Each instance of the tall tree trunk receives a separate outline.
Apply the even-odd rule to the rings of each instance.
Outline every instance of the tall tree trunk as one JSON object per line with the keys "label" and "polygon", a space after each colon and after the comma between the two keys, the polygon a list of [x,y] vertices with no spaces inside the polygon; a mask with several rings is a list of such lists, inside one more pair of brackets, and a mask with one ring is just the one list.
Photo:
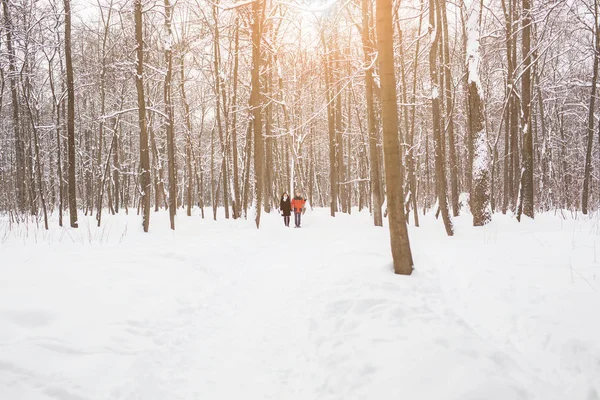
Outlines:
{"label": "tall tree trunk", "polygon": [[382,211],[382,195],[379,183],[382,179],[379,167],[379,163],[377,146],[378,144],[376,120],[374,105],[373,86],[374,86],[373,77],[374,60],[373,59],[374,48],[371,37],[371,31],[369,13],[369,0],[362,0],[362,36],[365,65],[365,76],[366,96],[367,114],[370,167],[371,196],[373,217],[375,226],[383,226]]}
{"label": "tall tree trunk", "polygon": [[398,137],[398,115],[395,72],[394,63],[392,13],[392,0],[377,0],[376,7],[378,48],[381,85],[382,117],[385,169],[389,220],[390,238],[395,274],[411,275],[413,268],[413,263],[403,205],[403,189],[402,162]]}
{"label": "tall tree trunk", "polygon": [[531,0],[522,0],[523,23],[522,54],[524,58],[523,62],[522,91],[522,124],[523,138],[522,161],[522,172],[519,201],[519,205],[516,218],[520,221],[522,214],[534,219],[534,176],[533,140],[531,114],[531,95],[532,91],[531,82],[531,70],[532,64],[531,49],[532,13]]}
{"label": "tall tree trunk", "polygon": [[505,19],[506,39],[505,38],[507,57],[507,83],[505,105],[505,113],[504,117],[505,123],[504,151],[503,172],[503,194],[502,213],[506,214],[512,197],[511,190],[511,184],[510,180],[512,176],[511,172],[512,168],[510,161],[510,122],[511,112],[510,108],[512,92],[512,85],[510,84],[511,70],[511,66],[510,59],[512,55],[511,47],[512,43],[512,20],[506,2],[508,0],[502,0],[503,11]]}
{"label": "tall tree trunk", "polygon": [[338,193],[337,189],[336,152],[335,116],[334,111],[332,91],[330,57],[328,48],[326,43],[324,29],[321,33],[321,37],[324,50],[324,69],[326,90],[327,112],[329,139],[330,179],[331,192],[330,190],[331,199],[330,210],[332,218],[333,216],[334,218],[337,211],[337,203]]}
{"label": "tall tree trunk", "polygon": [[421,41],[421,33],[423,18],[423,13],[422,11],[424,7],[423,0],[420,0],[420,9],[418,29],[418,36],[415,47],[415,54],[413,62],[412,92],[411,99],[411,108],[410,129],[408,135],[408,139],[409,149],[407,153],[407,157],[409,161],[408,166],[411,193],[413,193],[413,213],[415,226],[419,227],[419,222],[417,200],[417,189],[416,168],[418,156],[415,156],[414,141],[415,136],[416,108],[417,79],[418,63]]}
{"label": "tall tree trunk", "polygon": [[227,163],[227,150],[226,141],[227,131],[224,136],[221,112],[222,110],[226,127],[228,123],[228,117],[226,113],[226,102],[225,93],[221,79],[220,68],[220,41],[218,20],[219,22],[218,8],[215,4],[213,7],[213,15],[215,22],[214,39],[213,43],[214,57],[215,81],[216,117],[216,121],[221,147],[221,166],[223,193],[223,202],[225,213],[225,218],[229,219],[229,204],[228,186]]}
{"label": "tall tree trunk", "polygon": [[[269,101],[265,106],[265,157],[264,180],[264,211],[269,214],[271,210],[271,204],[273,196],[274,168],[274,162],[273,155],[274,149],[272,133],[273,111],[272,101]],[[270,69],[265,75],[265,93],[271,97],[273,96],[272,85],[272,69]],[[271,65],[273,61],[272,57],[267,57],[267,65]]]}
{"label": "tall tree trunk", "polygon": [[595,105],[600,57],[600,37],[599,18],[598,1],[594,1],[594,58],[592,82],[588,113],[587,140],[587,146],[585,164],[582,198],[582,211],[584,215],[588,213],[589,190],[591,175],[591,164],[593,145],[595,110]]}
{"label": "tall tree trunk", "polygon": [[[121,188],[120,169],[119,154],[121,150],[121,146],[120,141],[121,135],[118,135],[116,139],[115,146],[113,153],[113,162],[112,177],[114,188],[113,192],[114,196],[114,209],[116,213],[119,213],[120,206],[122,205],[122,197]],[[120,122],[116,129],[120,130],[121,124]]]}
{"label": "tall tree trunk", "polygon": [[564,202],[564,206],[567,210],[572,208],[572,197],[570,192],[571,184],[571,175],[568,171],[567,153],[567,144],[565,136],[564,110],[560,110],[560,120],[559,125],[561,144],[561,149],[562,167],[563,175],[564,183],[563,181]]}
{"label": "tall tree trunk", "polygon": [[232,147],[233,169],[233,192],[234,203],[233,218],[236,219],[240,217],[241,213],[241,207],[238,160],[237,135],[237,122],[238,106],[237,101],[239,61],[239,21],[236,17],[235,28],[234,67],[233,68],[233,86],[232,107],[232,126],[231,130],[232,140]]}
{"label": "tall tree trunk", "polygon": [[262,211],[264,171],[263,172],[264,142],[262,132],[261,100],[260,85],[260,72],[261,58],[262,14],[263,0],[255,0],[252,5],[253,20],[252,23],[252,66],[250,107],[253,114],[254,156],[254,170],[255,212],[255,220],[257,228],[260,228],[261,209]]}
{"label": "tall tree trunk", "polygon": [[[118,137],[116,132],[119,121],[118,116],[115,120],[113,127],[113,134],[110,145],[106,160],[105,166],[103,172],[101,176],[99,187],[99,197],[97,219],[97,225],[99,228],[101,224],[102,212],[102,203],[104,195],[104,191],[106,186],[106,182],[108,178],[111,159],[111,156],[114,150]],[[121,100],[121,107],[122,109],[124,95]],[[108,196],[110,200],[110,191],[109,192]],[[109,209],[111,204],[109,200]]]}
{"label": "tall tree trunk", "polygon": [[429,18],[430,22],[430,33],[433,37],[429,55],[429,62],[432,91],[432,104],[433,130],[435,154],[435,164],[438,201],[446,231],[449,236],[453,236],[453,228],[449,213],[446,190],[446,178],[442,136],[442,129],[440,125],[441,117],[440,86],[438,72],[438,55],[439,41],[441,37],[441,32],[439,22],[436,17],[436,0],[430,0]]}
{"label": "tall tree trunk", "polygon": [[[58,200],[58,208],[59,226],[63,227],[63,194],[62,161],[61,136],[60,132],[61,120],[61,115],[60,111],[61,101],[57,96],[57,90],[54,78],[52,58],[48,62],[48,73],[49,81],[52,97],[52,113],[55,118],[55,135],[57,147],[57,177],[59,197]],[[59,37],[58,31],[56,36]]]}
{"label": "tall tree trunk", "polygon": [[9,69],[10,83],[12,102],[12,109],[13,125],[15,145],[15,156],[16,178],[15,182],[17,207],[22,213],[25,209],[28,199],[25,184],[25,150],[20,123],[19,98],[17,84],[17,74],[16,59],[13,38],[13,27],[12,18],[8,4],[8,0],[2,0],[3,9],[6,34],[6,40],[9,62]]}
{"label": "tall tree trunk", "polygon": [[[199,203],[201,214],[202,219],[206,218],[205,217],[204,206],[204,168],[201,159],[196,159],[193,153],[192,155],[196,161],[194,165],[198,190]],[[202,140],[204,132],[204,125],[206,113],[206,107],[201,105],[201,113],[200,130],[198,140],[198,149],[200,153],[202,150]],[[200,170],[198,174],[198,169]]]}
{"label": "tall tree trunk", "polygon": [[[108,8],[106,19],[104,19],[104,14],[102,14],[104,29],[102,41],[101,54],[100,90],[100,117],[98,133],[99,139],[99,149],[97,157],[97,162],[100,173],[102,169],[102,149],[104,137],[104,131],[106,104],[106,76],[107,72],[106,55],[107,40],[110,32],[110,23],[112,12],[112,1]],[[102,207],[104,190],[105,174],[99,173],[98,176],[98,197],[96,201],[97,209],[96,219],[99,227],[101,222]],[[111,152],[114,145],[115,137],[115,133],[113,130],[113,138],[111,141]],[[110,158],[107,158],[106,168],[108,168]]]}
{"label": "tall tree trunk", "polygon": [[67,128],[68,150],[68,182],[69,202],[70,226],[74,228],[78,228],[78,222],[76,196],[76,181],[75,168],[76,164],[75,155],[75,128],[74,124],[75,112],[75,105],[74,82],[71,49],[71,17],[70,0],[64,0],[65,22],[65,57],[67,81],[68,106],[67,109]]}
{"label": "tall tree trunk", "polygon": [[214,139],[215,127],[211,128],[210,149],[210,169],[211,201],[213,214],[213,218],[216,222],[217,218],[218,196],[215,176],[214,165],[214,156],[215,150]]}
{"label": "tall tree trunk", "polygon": [[503,212],[509,208],[516,210],[516,202],[518,194],[519,176],[520,176],[519,145],[518,146],[520,104],[515,85],[515,76],[517,72],[517,30],[514,26],[516,7],[516,0],[503,0],[502,4],[505,16],[507,57],[507,98],[506,100],[507,118],[506,122],[507,128],[505,143],[505,175],[506,179],[505,184],[503,206]]}
{"label": "tall tree trunk", "polygon": [[192,169],[193,154],[192,147],[192,128],[190,112],[190,107],[187,98],[185,87],[185,54],[182,54],[180,60],[180,89],[183,106],[186,132],[186,157],[187,179],[187,183],[186,192],[187,196],[186,201],[187,205],[187,217],[192,215],[194,183],[193,185],[194,176]]}
{"label": "tall tree trunk", "polygon": [[337,203],[340,207],[343,213],[347,212],[345,199],[346,195],[345,178],[345,170],[343,154],[343,121],[342,98],[342,86],[340,82],[342,68],[341,66],[339,46],[337,42],[337,29],[334,35],[335,60],[333,60],[334,68],[330,69],[331,75],[331,81],[336,94],[335,100],[332,104],[335,123],[335,142],[336,171],[337,173],[336,180],[338,200]]}
{"label": "tall tree trunk", "polygon": [[[470,193],[472,186],[473,147],[473,139],[471,135],[471,130],[467,128],[464,140],[464,144],[466,156],[465,179],[465,190]],[[465,2],[465,0],[462,0],[460,4],[460,15],[462,32],[463,56],[463,60],[466,60],[468,51],[467,46],[468,39],[467,28],[467,12]],[[466,63],[464,63],[465,70],[463,73],[463,77],[462,81],[465,93],[469,92],[468,72],[466,69]],[[464,96],[464,104],[465,110],[469,110],[468,96]],[[466,124],[470,127],[470,114],[467,113]]]}
{"label": "tall tree trunk", "polygon": [[164,91],[165,109],[167,117],[167,141],[168,163],[169,191],[169,206],[170,226],[173,231],[175,228],[175,218],[177,206],[177,185],[175,152],[174,133],[174,113],[172,99],[172,84],[173,58],[172,54],[173,38],[171,27],[172,7],[169,0],[164,0],[165,14],[165,24],[167,39],[165,46],[165,59],[167,67],[164,83]]}
{"label": "tall tree trunk", "polygon": [[519,138],[520,132],[520,124],[519,120],[521,112],[521,98],[517,92],[516,81],[519,66],[517,57],[518,47],[518,35],[516,34],[519,30],[518,22],[520,19],[518,13],[518,0],[510,0],[510,10],[512,17],[513,24],[512,33],[513,41],[511,47],[512,53],[511,57],[512,67],[512,85],[513,91],[511,99],[512,103],[511,110],[511,148],[512,170],[512,199],[513,209],[517,211],[520,186],[521,169],[520,142]]}
{"label": "tall tree trunk", "polygon": [[245,164],[244,169],[243,196],[243,208],[244,215],[247,219],[247,214],[250,191],[250,173],[252,156],[252,136],[253,124],[254,122],[250,117],[247,124],[246,133],[245,153],[246,155],[244,163]]}
{"label": "tall tree trunk", "polygon": [[454,130],[454,99],[452,87],[453,82],[452,80],[449,38],[447,15],[446,0],[440,0],[440,8],[441,20],[443,31],[443,39],[442,43],[444,64],[444,76],[446,108],[446,129],[448,141],[449,154],[451,197],[452,210],[455,217],[459,215],[459,199],[458,178],[459,174],[458,167],[458,163],[456,151],[456,144]]}
{"label": "tall tree trunk", "polygon": [[150,194],[151,186],[150,171],[149,148],[146,121],[146,107],[145,100],[143,71],[144,59],[144,44],[142,28],[143,28],[142,0],[134,0],[135,31],[137,48],[136,85],[137,91],[138,113],[140,132],[140,178],[139,189],[141,196],[140,202],[142,207],[143,217],[142,221],[144,232],[148,232],[150,216]]}
{"label": "tall tree trunk", "polygon": [[25,94],[25,98],[34,140],[34,149],[35,167],[37,178],[37,183],[39,194],[39,199],[43,213],[45,231],[49,229],[46,203],[42,181],[42,168],[41,164],[39,136],[35,118],[31,108],[30,92],[31,88],[23,88],[23,93]]}

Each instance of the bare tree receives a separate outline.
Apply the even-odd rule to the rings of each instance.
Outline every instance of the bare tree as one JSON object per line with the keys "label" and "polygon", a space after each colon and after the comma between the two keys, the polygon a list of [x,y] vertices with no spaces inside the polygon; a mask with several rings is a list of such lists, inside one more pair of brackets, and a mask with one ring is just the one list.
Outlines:
{"label": "bare tree", "polygon": [[327,114],[329,141],[329,161],[330,169],[329,173],[330,179],[330,195],[331,197],[330,212],[333,218],[338,210],[337,204],[338,196],[337,172],[336,147],[334,95],[331,80],[331,64],[329,51],[325,37],[324,26],[321,32],[321,37],[324,53],[324,63],[325,85],[327,108]]}
{"label": "bare tree", "polygon": [[67,146],[68,164],[68,192],[70,220],[70,226],[74,228],[78,228],[76,182],[76,174],[75,170],[76,164],[75,156],[76,152],[75,145],[75,104],[74,81],[71,47],[71,17],[70,0],[64,0],[65,18],[65,58],[67,81],[67,93],[68,97],[67,116],[67,138],[68,142]]}
{"label": "bare tree", "polygon": [[436,14],[437,2],[442,0],[429,0],[429,15],[431,42],[429,54],[429,65],[432,89],[431,100],[432,104],[433,132],[435,152],[435,164],[437,188],[437,195],[442,216],[446,231],[449,236],[453,235],[453,227],[448,208],[447,195],[446,177],[444,155],[444,143],[442,137],[441,116],[440,85],[439,80],[438,57],[438,51],[442,32],[439,19]]}
{"label": "bare tree", "polygon": [[142,209],[143,216],[142,223],[144,231],[148,233],[150,216],[150,192],[151,188],[149,150],[146,120],[146,103],[144,89],[144,50],[143,23],[142,0],[134,0],[134,8],[135,34],[137,47],[136,52],[137,57],[136,80],[138,110],[139,126],[140,131],[139,138],[140,142],[139,147],[140,172],[139,189],[141,197],[140,202]]}
{"label": "bare tree", "polygon": [[483,96],[480,78],[480,25],[483,0],[475,0],[472,4],[469,19],[467,66],[469,87],[468,96],[469,129],[474,140],[473,167],[473,180],[470,198],[470,205],[473,217],[473,226],[482,226],[491,221],[490,204],[490,194],[489,151],[485,126],[485,119],[483,111]]}
{"label": "bare tree", "polygon": [[260,222],[263,196],[264,170],[263,166],[264,150],[264,141],[262,133],[261,99],[260,86],[261,50],[263,7],[263,0],[255,0],[252,5],[252,72],[251,89],[250,106],[252,110],[254,143],[254,176],[255,208],[255,222],[258,229],[260,226]]}
{"label": "bare tree", "polygon": [[592,78],[591,85],[591,90],[588,113],[587,140],[586,156],[585,161],[582,197],[582,211],[584,215],[588,213],[589,190],[591,175],[592,154],[595,117],[595,107],[599,65],[600,61],[600,36],[598,0],[594,0],[594,5],[593,9],[594,15],[594,57]]}
{"label": "bare tree", "polygon": [[24,143],[21,132],[19,102],[17,78],[18,78],[14,45],[13,40],[13,23],[8,3],[8,0],[2,0],[6,37],[6,43],[9,61],[9,75],[12,105],[12,111],[15,151],[15,161],[16,173],[15,182],[17,198],[17,207],[22,211],[27,201],[27,191],[25,187],[25,154]]}
{"label": "bare tree", "polygon": [[374,97],[373,92],[374,88],[373,75],[374,64],[373,55],[374,48],[371,37],[371,29],[369,21],[369,0],[362,0],[362,36],[365,67],[365,78],[366,96],[368,136],[370,164],[370,175],[372,203],[372,209],[375,226],[383,226],[382,215],[382,196],[380,183],[381,177],[379,167],[380,166],[377,147],[378,143],[375,112],[374,107]]}
{"label": "bare tree", "polygon": [[521,95],[522,101],[522,124],[523,138],[522,161],[522,171],[520,196],[517,214],[517,218],[519,222],[523,213],[530,218],[534,218],[534,165],[533,142],[533,131],[531,113],[532,84],[531,79],[532,58],[531,49],[532,13],[531,0],[522,0],[523,26],[522,48],[523,62],[522,91]]}
{"label": "bare tree", "polygon": [[391,247],[394,264],[394,270],[396,274],[410,275],[413,270],[413,262],[403,204],[403,189],[402,162],[398,137],[398,112],[394,63],[393,41],[392,0],[377,0],[376,4],[377,32],[379,63],[381,82],[382,119],[387,198]]}
{"label": "bare tree", "polygon": [[459,215],[459,198],[458,179],[459,175],[458,170],[458,163],[456,151],[456,144],[454,126],[454,97],[452,87],[453,86],[451,69],[450,46],[446,0],[439,0],[439,6],[438,16],[441,16],[441,21],[443,38],[442,42],[443,56],[444,86],[444,97],[446,101],[446,123],[445,130],[447,134],[448,142],[450,170],[451,202],[454,217]]}
{"label": "bare tree", "polygon": [[175,218],[177,206],[177,188],[174,132],[174,108],[172,100],[173,53],[172,55],[173,41],[173,37],[171,25],[172,13],[172,7],[169,0],[164,0],[166,37],[165,44],[165,60],[167,68],[164,83],[164,92],[165,108],[167,119],[167,142],[168,164],[169,190],[169,206],[170,226],[173,231],[175,228]]}

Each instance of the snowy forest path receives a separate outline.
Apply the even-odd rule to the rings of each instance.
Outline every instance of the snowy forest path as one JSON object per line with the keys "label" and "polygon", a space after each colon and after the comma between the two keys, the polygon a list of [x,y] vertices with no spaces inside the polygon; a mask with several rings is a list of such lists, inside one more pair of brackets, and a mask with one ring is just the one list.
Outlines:
{"label": "snowy forest path", "polygon": [[[411,279],[391,275],[382,244],[374,241],[385,240],[385,230],[351,230],[343,216],[336,224],[321,219],[309,222],[300,230],[267,225],[262,232],[230,231],[220,239],[219,253],[209,257],[213,262],[207,265],[202,254],[183,257],[188,268],[197,263],[217,278],[216,284],[198,298],[193,293],[180,314],[172,318],[184,324],[163,321],[154,330],[168,338],[158,341],[160,354],[149,354],[149,359],[137,363],[144,376],[151,374],[151,378],[133,380],[142,384],[120,393],[126,399],[136,392],[151,396],[160,393],[173,399],[187,399],[193,396],[223,399],[247,397],[265,399],[311,399],[386,398],[413,392],[432,398],[447,395],[449,387],[461,400],[465,395],[489,397],[490,387],[498,399],[537,398],[528,393],[527,382],[541,382],[517,352],[495,345],[487,335],[456,312],[443,289],[439,261],[422,251],[416,251],[419,268]],[[401,376],[420,376],[397,386],[396,392],[389,392],[391,387]],[[432,386],[428,383],[432,375],[444,376],[445,385]],[[398,364],[390,369],[390,354],[396,354]],[[422,240],[416,240],[415,248],[421,247]],[[376,272],[369,279],[369,268]]]}
{"label": "snowy forest path", "polygon": [[[527,231],[500,236],[493,226],[483,231],[463,230],[459,223],[456,237],[448,239],[437,221],[424,218],[421,229],[410,229],[416,268],[411,278],[392,274],[387,228],[374,228],[368,214],[330,218],[324,210],[306,214],[302,229],[285,228],[279,218],[267,215],[258,231],[250,221],[179,219],[177,232],[157,229],[148,235],[131,230],[139,221],[116,220],[106,231],[95,231],[83,221],[81,230],[32,239],[26,254],[21,243],[7,241],[2,250],[6,260],[15,260],[0,276],[0,398],[39,400],[194,400],[198,399],[299,400],[351,400],[395,398],[465,400],[560,400],[573,391],[572,399],[593,399],[598,390],[599,351],[594,345],[593,330],[576,335],[555,328],[569,317],[543,314],[567,303],[537,282],[545,276],[556,272],[556,293],[579,293],[587,302],[572,303],[590,316],[596,309],[585,291],[590,288],[582,281],[576,289],[563,280],[560,269],[543,270],[524,257],[518,265],[504,249],[530,245],[523,239]],[[559,259],[561,236],[552,249],[529,256]]]}

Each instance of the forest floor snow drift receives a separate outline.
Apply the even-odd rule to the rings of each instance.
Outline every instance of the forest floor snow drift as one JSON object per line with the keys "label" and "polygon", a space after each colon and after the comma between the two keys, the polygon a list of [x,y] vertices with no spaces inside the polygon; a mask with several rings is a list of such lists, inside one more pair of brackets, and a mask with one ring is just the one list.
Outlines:
{"label": "forest floor snow drift", "polygon": [[141,233],[140,216],[104,216],[104,226],[96,229],[93,218],[81,218],[79,230],[54,227],[47,233],[33,223],[8,229],[6,219],[0,219],[0,398],[10,400],[183,399],[310,400],[398,399],[425,400],[501,400],[524,399],[555,400],[600,400],[600,288],[599,221],[597,217],[583,220],[544,214],[520,224],[508,216],[494,215],[494,221],[483,229],[470,227],[470,216],[456,218],[456,237],[446,237],[442,224],[431,216],[422,217],[421,228],[409,227],[415,265],[413,276],[403,277],[392,274],[388,229],[373,227],[368,213],[357,213],[330,218],[326,209],[306,212],[302,229],[285,228],[277,215],[264,215],[260,231],[251,220],[218,220],[178,216],[176,232],[169,231],[166,212],[152,214],[150,234]]}

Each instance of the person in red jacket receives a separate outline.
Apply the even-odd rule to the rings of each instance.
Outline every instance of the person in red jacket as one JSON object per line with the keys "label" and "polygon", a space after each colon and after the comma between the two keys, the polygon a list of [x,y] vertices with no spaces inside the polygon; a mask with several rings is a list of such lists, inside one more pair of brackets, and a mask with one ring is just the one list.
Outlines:
{"label": "person in red jacket", "polygon": [[294,212],[295,220],[295,226],[296,228],[300,228],[301,222],[301,216],[303,212],[306,201],[297,190],[295,197],[292,199],[291,204],[292,208]]}

